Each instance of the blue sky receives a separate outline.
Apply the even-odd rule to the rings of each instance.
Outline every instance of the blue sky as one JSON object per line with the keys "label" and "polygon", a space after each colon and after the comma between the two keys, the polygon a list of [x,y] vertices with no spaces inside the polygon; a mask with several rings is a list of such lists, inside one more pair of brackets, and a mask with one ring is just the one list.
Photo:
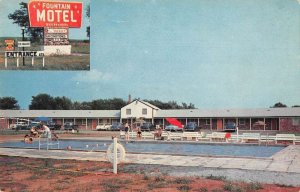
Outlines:
{"label": "blue sky", "polygon": [[[92,1],[91,12],[91,71],[76,72],[56,71],[0,71],[0,96],[15,96],[22,108],[27,108],[33,96],[39,93],[47,93],[53,96],[66,96],[75,101],[90,101],[94,99],[119,97],[127,100],[128,94],[135,98],[148,99],[158,99],[164,101],[191,102],[198,108],[208,109],[213,108],[255,108],[268,107],[279,101],[289,106],[300,105],[300,5],[297,0],[250,0],[246,1],[236,0],[125,0],[103,0]],[[0,0],[0,4],[8,1]]]}

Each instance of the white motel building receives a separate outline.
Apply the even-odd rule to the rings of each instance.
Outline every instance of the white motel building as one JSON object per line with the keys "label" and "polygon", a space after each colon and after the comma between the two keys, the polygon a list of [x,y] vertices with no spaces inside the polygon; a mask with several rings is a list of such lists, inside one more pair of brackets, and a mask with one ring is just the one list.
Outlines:
{"label": "white motel building", "polygon": [[[10,125],[23,120],[32,120],[37,117],[47,117],[51,118],[53,122],[62,125],[67,122],[71,122],[78,125],[79,129],[88,130],[94,130],[98,124],[111,124],[115,122],[129,123],[133,123],[141,119],[147,122],[151,122],[156,125],[163,127],[169,124],[165,119],[168,118],[175,118],[185,125],[189,122],[196,122],[201,129],[205,129],[217,131],[221,131],[224,129],[226,122],[233,122],[237,124],[240,130],[256,131],[258,130],[263,131],[300,132],[300,107],[290,108],[271,108],[249,109],[216,109],[212,110],[194,109],[185,109],[163,110],[147,102],[140,100],[135,100],[118,110],[0,110],[0,129],[8,129]],[[257,122],[261,124],[258,126]]]}

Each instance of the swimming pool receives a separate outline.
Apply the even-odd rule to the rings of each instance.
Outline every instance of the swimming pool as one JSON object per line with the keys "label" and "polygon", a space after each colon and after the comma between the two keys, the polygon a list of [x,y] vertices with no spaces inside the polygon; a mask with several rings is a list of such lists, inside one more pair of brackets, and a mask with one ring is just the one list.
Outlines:
{"label": "swimming pool", "polygon": [[[143,141],[125,143],[122,141],[121,143],[125,148],[127,152],[136,153],[145,153],[166,154],[185,155],[208,156],[225,156],[248,157],[270,157],[277,152],[286,147],[282,146],[268,146],[250,145],[228,144],[201,143],[187,143],[165,142],[141,142]],[[108,147],[112,142],[111,140],[106,141],[74,140],[60,140],[59,145],[59,149],[65,149],[69,146],[71,146],[73,150],[96,151],[106,151]],[[38,141],[36,141],[31,144],[27,144],[21,141],[19,142],[8,142],[0,143],[0,147],[23,148],[38,148]],[[50,146],[50,148],[57,149],[57,145],[55,146]],[[41,146],[44,148],[46,146]]]}

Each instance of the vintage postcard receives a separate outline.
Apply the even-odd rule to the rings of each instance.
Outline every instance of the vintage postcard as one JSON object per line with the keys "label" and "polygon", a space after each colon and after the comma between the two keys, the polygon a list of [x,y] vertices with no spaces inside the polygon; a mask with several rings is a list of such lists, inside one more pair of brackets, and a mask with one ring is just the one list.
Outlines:
{"label": "vintage postcard", "polygon": [[[300,0],[110,0],[74,1],[34,0],[23,2],[19,0],[0,0],[1,67],[0,78],[0,191],[55,191],[152,192],[300,192]],[[25,12],[29,14],[28,24],[23,28],[18,22]],[[88,64],[89,46],[90,39],[90,61]]]}

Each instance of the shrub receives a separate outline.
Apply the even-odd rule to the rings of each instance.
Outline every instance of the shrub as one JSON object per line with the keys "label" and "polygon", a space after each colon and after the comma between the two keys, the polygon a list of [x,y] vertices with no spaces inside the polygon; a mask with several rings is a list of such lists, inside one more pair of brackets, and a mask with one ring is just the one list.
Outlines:
{"label": "shrub", "polygon": [[145,174],[144,173],[143,179],[145,180],[149,180],[149,176]]}
{"label": "shrub", "polygon": [[148,189],[152,190],[153,189],[158,188],[162,188],[166,186],[166,183],[164,182],[152,182],[154,183],[149,183],[148,185]]}
{"label": "shrub", "polygon": [[248,184],[247,184],[245,188],[247,191],[251,191],[263,189],[263,187],[260,183],[254,182],[256,183],[252,182]]}
{"label": "shrub", "polygon": [[243,190],[238,186],[233,185],[231,182],[226,182],[223,187],[224,190],[232,192],[242,192]]}
{"label": "shrub", "polygon": [[275,184],[276,186],[281,187],[294,187],[292,185],[280,184]]}
{"label": "shrub", "polygon": [[208,189],[204,187],[202,187],[197,191],[202,192],[208,192]]}
{"label": "shrub", "polygon": [[160,176],[156,176],[155,179],[156,182],[166,181],[165,180],[164,178]]}
{"label": "shrub", "polygon": [[176,178],[174,181],[174,183],[181,184],[190,184],[192,181],[190,179],[184,178]]}
{"label": "shrub", "polygon": [[214,180],[218,180],[225,181],[226,179],[226,177],[224,176],[215,176],[211,175],[206,177],[208,179]]}
{"label": "shrub", "polygon": [[183,185],[176,188],[180,191],[189,191],[192,189],[187,185]]}

